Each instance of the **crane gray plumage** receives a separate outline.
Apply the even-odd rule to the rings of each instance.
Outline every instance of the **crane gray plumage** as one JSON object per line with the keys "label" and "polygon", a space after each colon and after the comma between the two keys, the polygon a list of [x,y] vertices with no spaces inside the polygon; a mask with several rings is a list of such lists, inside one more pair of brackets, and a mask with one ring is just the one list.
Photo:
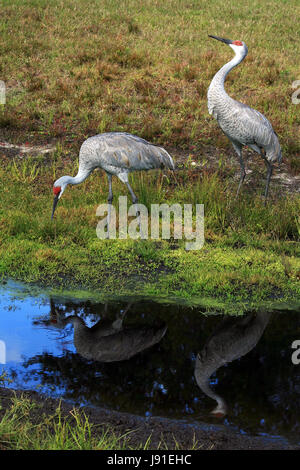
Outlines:
{"label": "crane gray plumage", "polygon": [[125,310],[112,321],[107,318],[100,319],[96,324],[91,327],[86,326],[85,322],[81,317],[74,315],[69,316],[65,318],[54,308],[54,313],[52,305],[52,321],[56,328],[63,328],[69,323],[73,324],[74,332],[73,340],[77,353],[89,360],[95,360],[101,362],[114,362],[127,360],[145,350],[158,343],[164,336],[167,330],[167,326],[155,327],[145,326],[133,327],[124,327],[123,322],[124,318],[129,309],[132,304],[128,304]]}
{"label": "crane gray plumage", "polygon": [[225,91],[224,84],[227,74],[245,58],[249,50],[243,41],[233,41],[215,36],[209,36],[228,44],[235,51],[235,57],[218,71],[214,77],[208,89],[208,108],[209,112],[217,120],[219,125],[225,134],[231,141],[235,150],[238,155],[241,168],[241,174],[237,194],[238,194],[245,177],[245,167],[242,155],[242,150],[243,146],[247,145],[262,156],[265,161],[267,168],[267,178],[265,192],[265,199],[267,198],[274,162],[280,163],[282,159],[281,149],[277,135],[273,129],[271,124],[265,116],[250,107],[231,98]]}
{"label": "crane gray plumage", "polygon": [[230,318],[226,319],[219,324],[197,356],[195,366],[195,375],[196,381],[201,390],[208,396],[217,402],[217,406],[211,413],[217,416],[224,416],[227,412],[227,404],[223,398],[210,388],[210,378],[220,367],[241,357],[247,354],[256,346],[267,326],[271,317],[271,313],[267,312],[257,312],[256,314],[250,313],[244,317]]}
{"label": "crane gray plumage", "polygon": [[102,169],[107,173],[109,184],[109,191],[108,202],[111,203],[113,198],[112,187],[112,176],[115,175],[126,185],[131,195],[133,203],[137,203],[137,198],[129,184],[128,178],[128,174],[133,171],[138,171],[165,168],[175,170],[174,163],[171,157],[164,148],[156,146],[137,136],[126,133],[118,132],[106,133],[93,136],[84,141],[80,149],[78,174],[74,177],[68,176],[64,176],[55,181],[53,190],[55,195],[53,204],[52,219],[54,214],[57,203],[68,184],[81,184],[97,167]]}

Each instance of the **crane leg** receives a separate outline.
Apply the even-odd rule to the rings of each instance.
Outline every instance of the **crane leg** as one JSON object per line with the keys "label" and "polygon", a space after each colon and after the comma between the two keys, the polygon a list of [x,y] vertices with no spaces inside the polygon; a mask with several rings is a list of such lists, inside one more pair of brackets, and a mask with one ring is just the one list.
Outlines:
{"label": "crane leg", "polygon": [[236,195],[236,197],[238,196],[240,189],[244,181],[246,175],[244,162],[242,156],[242,146],[234,142],[232,142],[234,148],[239,158],[240,165],[241,169],[241,172],[240,179]]}
{"label": "crane leg", "polygon": [[111,204],[113,199],[112,184],[112,175],[108,174],[107,174],[109,186],[109,192],[108,199],[107,199],[109,204]]}
{"label": "crane leg", "polygon": [[108,206],[107,225],[107,230],[108,238],[110,238],[109,227],[110,227],[111,215],[111,207],[113,198],[112,185],[112,175],[107,173],[108,180],[109,186],[109,193],[107,201],[108,201],[109,206]]}
{"label": "crane leg", "polygon": [[136,204],[138,202],[138,198],[137,197],[134,193],[129,183],[130,182],[127,182],[125,183],[131,195],[132,200],[133,204]]}
{"label": "crane leg", "polygon": [[[138,199],[136,195],[134,193],[128,181],[125,183],[131,195],[133,204],[137,204],[138,203]],[[140,233],[141,238],[144,238],[141,225],[141,220],[140,213],[137,209],[136,212],[136,216],[138,219],[138,221]]]}
{"label": "crane leg", "polygon": [[266,205],[267,195],[268,197],[269,186],[273,170],[272,162],[271,164],[268,160],[264,160],[266,161],[267,169],[267,176],[265,192],[265,203]]}

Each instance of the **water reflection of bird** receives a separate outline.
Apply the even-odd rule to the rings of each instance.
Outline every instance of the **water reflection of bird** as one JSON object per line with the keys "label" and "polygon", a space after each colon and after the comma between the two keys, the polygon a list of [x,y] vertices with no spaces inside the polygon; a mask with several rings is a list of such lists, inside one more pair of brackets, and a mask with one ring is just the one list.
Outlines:
{"label": "water reflection of bird", "polygon": [[112,362],[126,360],[141,352],[159,342],[166,333],[167,327],[165,326],[157,328],[151,327],[124,327],[123,322],[124,318],[129,309],[132,304],[128,304],[125,310],[120,312],[114,320],[106,318],[100,319],[93,327],[88,327],[83,319],[76,315],[72,315],[65,317],[55,309],[55,315],[51,311],[52,323],[59,328],[64,328],[66,324],[71,323],[74,329],[74,343],[77,353],[89,360],[95,360],[101,362]]}
{"label": "water reflection of bird", "polygon": [[224,399],[210,388],[210,378],[213,373],[222,366],[243,356],[253,349],[261,337],[270,319],[271,314],[266,312],[259,312],[255,314],[249,314],[240,318],[230,318],[226,319],[218,326],[197,356],[195,366],[195,375],[196,381],[201,390],[209,397],[213,399],[217,402],[217,406],[211,413],[217,417],[221,417],[227,414],[227,405]]}

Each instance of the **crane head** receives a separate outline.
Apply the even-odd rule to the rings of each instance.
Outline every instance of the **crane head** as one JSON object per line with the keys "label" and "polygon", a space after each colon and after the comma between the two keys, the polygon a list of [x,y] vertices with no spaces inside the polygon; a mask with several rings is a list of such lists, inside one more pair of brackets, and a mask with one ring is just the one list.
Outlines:
{"label": "crane head", "polygon": [[52,221],[55,211],[58,201],[62,195],[68,183],[68,177],[63,176],[56,181],[55,182],[53,186],[53,191],[54,197],[52,213],[51,219]]}
{"label": "crane head", "polygon": [[54,196],[53,207],[52,212],[51,219],[53,219],[54,214],[60,195],[61,191],[61,187],[59,186],[53,186],[53,192]]}
{"label": "crane head", "polygon": [[228,45],[237,53],[246,53],[247,55],[248,50],[246,44],[242,41],[237,40],[233,41],[234,40],[227,39],[212,35],[209,35],[209,37],[213,38],[222,42],[223,42]]}

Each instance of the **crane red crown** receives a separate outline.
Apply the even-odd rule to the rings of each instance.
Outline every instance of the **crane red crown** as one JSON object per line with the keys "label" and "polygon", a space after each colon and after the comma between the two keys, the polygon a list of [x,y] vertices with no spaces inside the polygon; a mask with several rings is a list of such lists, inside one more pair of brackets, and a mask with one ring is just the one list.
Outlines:
{"label": "crane red crown", "polygon": [[237,40],[232,42],[234,43],[232,44],[239,46],[243,46],[243,43],[241,41]]}
{"label": "crane red crown", "polygon": [[60,192],[61,190],[61,187],[59,186],[55,187],[54,185],[53,190],[53,192],[56,197]]}

